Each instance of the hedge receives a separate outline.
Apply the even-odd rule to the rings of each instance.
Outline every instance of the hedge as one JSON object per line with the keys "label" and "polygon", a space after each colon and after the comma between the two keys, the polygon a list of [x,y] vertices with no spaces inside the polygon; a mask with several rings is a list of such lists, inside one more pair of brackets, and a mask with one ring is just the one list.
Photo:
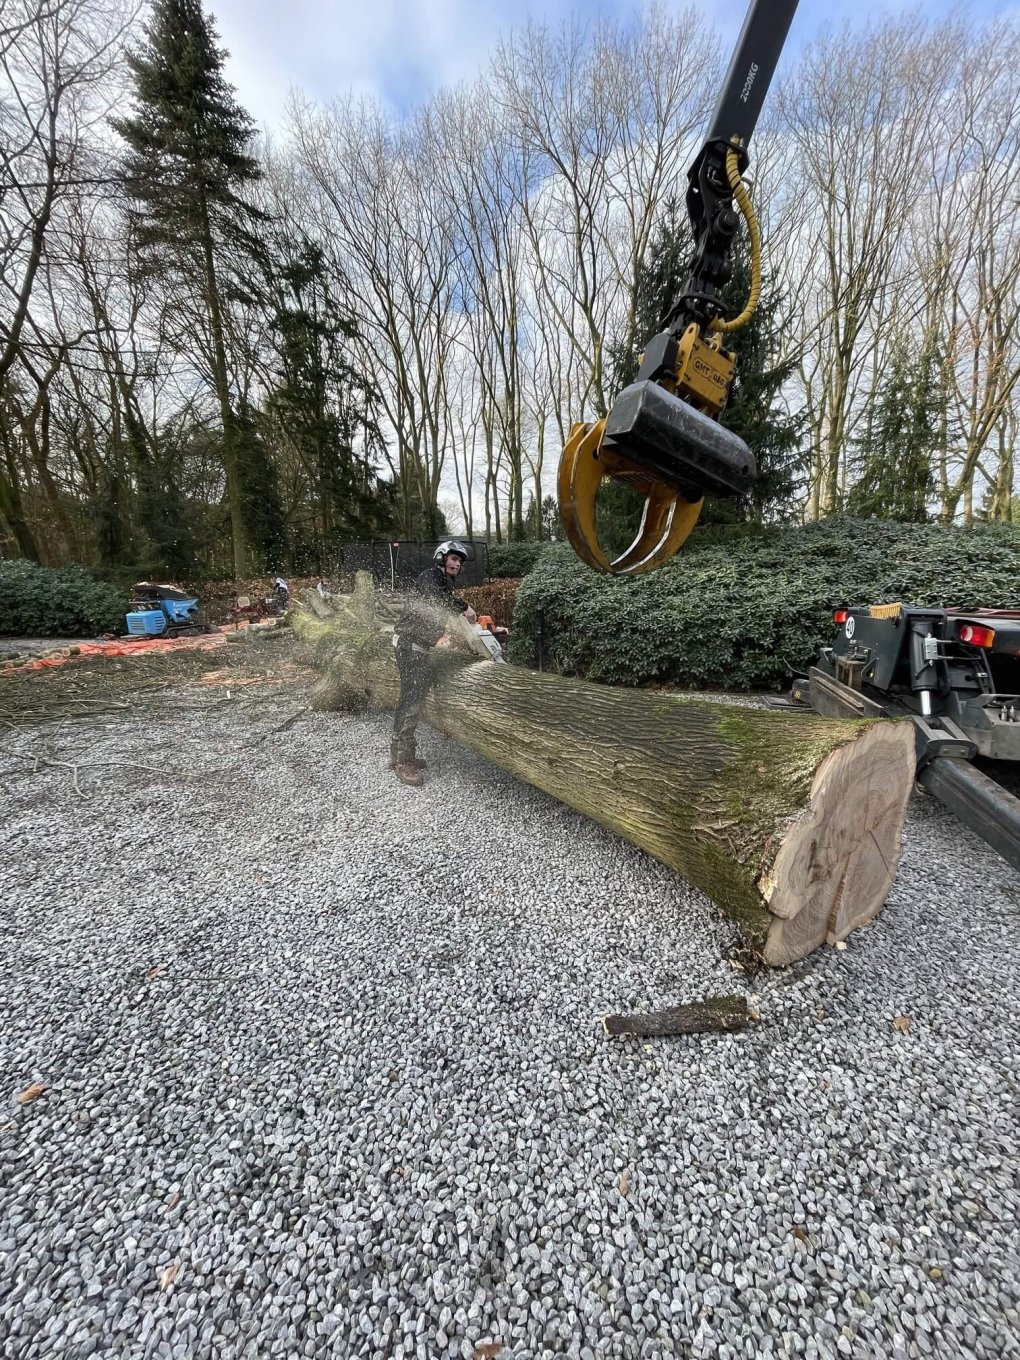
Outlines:
{"label": "hedge", "polygon": [[490,544],[487,551],[487,574],[489,578],[518,578],[527,575],[545,554],[555,550],[556,545],[546,541],[524,541],[514,543]]}
{"label": "hedge", "polygon": [[39,637],[78,637],[123,630],[127,601],[125,594],[109,583],[98,580],[80,567],[46,568],[29,561],[20,560],[0,561],[0,634]]}
{"label": "hedge", "polygon": [[817,659],[820,647],[833,641],[832,609],[842,604],[899,601],[924,606],[1020,608],[1020,530],[1004,524],[970,529],[876,521],[841,520],[795,527],[775,527],[755,535],[739,534],[698,544],[696,534],[678,557],[657,572],[634,578],[607,577],[589,570],[564,546],[555,547],[523,581],[517,595],[509,657],[520,665],[537,663],[538,610],[543,610],[546,665],[596,681],[626,685],[657,683],[691,688],[780,689]]}
{"label": "hedge", "polygon": [[490,616],[496,626],[509,628],[511,624],[516,593],[520,583],[517,579],[501,578],[482,586],[465,588],[457,591],[479,614]]}

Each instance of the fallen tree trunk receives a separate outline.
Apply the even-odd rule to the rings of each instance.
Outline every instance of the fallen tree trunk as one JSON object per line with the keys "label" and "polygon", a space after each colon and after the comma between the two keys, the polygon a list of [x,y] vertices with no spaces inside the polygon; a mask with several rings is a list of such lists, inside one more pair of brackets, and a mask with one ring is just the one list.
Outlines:
{"label": "fallen tree trunk", "polygon": [[[836,943],[874,918],[883,905],[897,869],[902,826],[914,776],[913,728],[909,722],[829,719],[615,688],[489,662],[448,651],[434,655],[434,679],[424,716],[433,727],[620,834],[679,872],[716,902],[736,923],[750,947],[768,963],[781,964],[803,957],[824,942]],[[393,708],[399,687],[386,627],[393,613],[362,584],[331,621],[297,618],[294,626],[325,673],[318,706],[350,707],[352,694],[365,705]]]}

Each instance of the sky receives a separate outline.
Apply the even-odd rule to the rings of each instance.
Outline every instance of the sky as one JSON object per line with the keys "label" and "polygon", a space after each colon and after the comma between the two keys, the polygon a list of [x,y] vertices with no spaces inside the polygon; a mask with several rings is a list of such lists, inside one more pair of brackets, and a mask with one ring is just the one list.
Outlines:
{"label": "sky", "polygon": [[[259,125],[273,131],[281,125],[291,87],[321,103],[350,93],[377,97],[397,114],[407,113],[440,88],[478,75],[496,42],[530,20],[555,26],[565,19],[603,15],[629,22],[640,8],[636,0],[205,0],[205,6],[214,16],[222,43],[228,50],[227,74],[243,105]],[[919,5],[896,0],[800,0],[783,58],[787,61],[828,28],[920,10],[933,19],[961,8],[947,0],[925,0]],[[746,9],[746,0],[719,0],[714,6],[703,2],[727,48],[735,43]],[[1020,14],[1018,0],[972,0],[962,8],[977,21],[1008,12]]]}

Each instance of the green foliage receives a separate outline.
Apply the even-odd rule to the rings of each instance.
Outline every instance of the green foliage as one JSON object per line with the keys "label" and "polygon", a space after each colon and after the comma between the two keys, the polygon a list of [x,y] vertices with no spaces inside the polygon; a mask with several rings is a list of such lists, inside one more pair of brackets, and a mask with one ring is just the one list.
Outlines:
{"label": "green foliage", "polygon": [[543,556],[552,549],[552,544],[536,541],[528,541],[508,544],[490,544],[487,553],[487,573],[489,577],[506,577],[519,578],[529,573]]}
{"label": "green foliage", "polygon": [[383,443],[377,419],[379,396],[373,382],[355,363],[356,323],[338,297],[320,245],[306,237],[294,244],[285,242],[281,261],[273,267],[274,323],[278,354],[277,385],[266,406],[277,447],[307,487],[311,513],[295,526],[296,550],[304,563],[321,568],[339,541],[358,541],[387,535],[395,526],[392,496],[387,494],[370,462]]}
{"label": "green foliage", "polygon": [[528,540],[540,540],[553,541],[563,537],[558,507],[555,497],[551,495],[544,496],[539,504],[533,493],[529,499],[524,521],[522,538]]}
{"label": "green foliage", "polygon": [[940,442],[947,397],[941,376],[943,370],[932,338],[926,340],[919,354],[912,356],[905,339],[897,338],[892,351],[888,371],[869,409],[865,434],[859,445],[859,477],[846,498],[848,513],[860,516],[873,516],[909,522],[924,522],[927,518],[927,502],[933,486],[932,457]]}
{"label": "green foliage", "polygon": [[[771,520],[789,517],[808,469],[808,459],[802,447],[804,414],[788,414],[780,394],[797,367],[795,358],[771,362],[779,346],[783,300],[780,290],[765,279],[756,311],[744,327],[725,339],[737,358],[736,373],[720,423],[740,437],[754,453],[759,472],[752,491],[743,499],[716,503],[730,510],[731,517]],[[745,232],[738,234],[731,259],[733,274],[723,293],[726,317],[736,316],[743,309],[751,290],[750,252]]]}
{"label": "green foliage", "polygon": [[57,569],[46,568],[25,560],[0,561],[0,634],[31,637],[75,637],[122,629],[128,601],[119,590],[76,566]]}
{"label": "green foliage", "polygon": [[610,559],[617,557],[623,553],[635,539],[641,526],[645,497],[637,493],[628,485],[616,479],[605,478],[599,489],[596,502],[596,530],[598,541]]}
{"label": "green foliage", "polygon": [[398,478],[394,483],[380,482],[380,493],[388,498],[391,516],[389,523],[401,526],[399,536],[414,540],[426,541],[442,539],[451,535],[445,511],[437,504],[427,505],[412,479],[402,480]]}
{"label": "green foliage", "polygon": [[796,527],[783,526],[695,535],[683,552],[656,573],[634,578],[605,577],[589,570],[565,547],[551,547],[519,587],[514,614],[509,659],[528,666],[536,663],[537,611],[543,609],[547,663],[596,681],[626,685],[657,683],[694,688],[783,689],[793,673],[803,672],[835,636],[830,613],[839,604],[899,601],[925,606],[1020,607],[1020,530],[1005,525],[967,529],[877,521],[838,520]]}
{"label": "green foliage", "polygon": [[656,222],[646,258],[638,265],[635,278],[635,349],[624,343],[609,348],[608,358],[614,393],[636,380],[641,351],[648,340],[661,331],[667,313],[682,289],[687,276],[691,247],[690,229],[685,208],[675,197],[666,201]]}
{"label": "green foliage", "polygon": [[[648,248],[647,256],[638,266],[635,278],[633,345],[624,341],[608,347],[608,365],[611,376],[611,392],[615,395],[636,380],[641,352],[648,340],[661,331],[665,315],[681,290],[686,276],[691,247],[686,211],[677,199],[671,198],[664,204]],[[606,478],[599,492],[596,504],[596,526],[599,542],[610,558],[618,556],[633,542],[640,527],[645,500],[625,483]]]}
{"label": "green foliage", "polygon": [[255,230],[266,218],[241,192],[261,177],[261,168],[249,152],[255,128],[222,73],[227,53],[217,45],[215,30],[198,0],[154,0],[143,47],[127,56],[134,79],[134,114],[111,122],[128,146],[120,175],[130,204],[129,220],[141,275],[165,280],[174,291],[189,295],[199,315],[192,323],[196,336],[208,335],[206,355],[220,411],[224,463],[236,572],[244,571],[248,550],[264,557],[267,513],[248,492],[267,484],[258,442],[246,433],[231,406],[225,306],[230,299],[250,304],[261,287],[256,275],[264,271],[264,252]]}
{"label": "green foliage", "polygon": [[132,217],[138,243],[152,268],[163,269],[171,262],[178,268],[189,255],[199,277],[205,280],[207,264],[201,252],[213,233],[251,244],[242,224],[260,216],[234,192],[238,186],[261,178],[260,166],[247,152],[256,129],[222,73],[226,52],[217,46],[215,30],[198,0],[155,0],[145,29],[147,44],[126,57],[135,85],[134,114],[111,123],[130,148],[124,164],[125,187],[141,208]]}
{"label": "green foliage", "polygon": [[209,440],[205,430],[178,421],[165,423],[151,446],[142,438],[133,441],[139,521],[145,539],[139,549],[142,574],[168,575],[173,579],[194,571],[201,533],[198,514],[186,491],[189,464],[195,452],[195,444]]}
{"label": "green foliage", "polygon": [[103,566],[114,567],[132,561],[136,554],[135,536],[131,519],[132,499],[132,487],[123,459],[111,443],[107,463],[100,471],[97,492],[91,504],[99,561]]}
{"label": "green foliage", "polygon": [[256,569],[278,571],[284,565],[286,552],[284,515],[279,493],[277,471],[264,441],[257,411],[242,403],[234,419],[239,454],[238,469],[246,537],[254,558]]}

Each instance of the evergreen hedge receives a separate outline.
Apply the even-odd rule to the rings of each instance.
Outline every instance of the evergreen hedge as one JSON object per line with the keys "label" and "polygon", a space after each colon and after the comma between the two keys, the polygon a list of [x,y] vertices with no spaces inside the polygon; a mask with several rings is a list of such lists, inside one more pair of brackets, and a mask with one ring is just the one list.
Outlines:
{"label": "evergreen hedge", "polygon": [[0,634],[36,637],[78,637],[125,629],[124,617],[128,602],[124,593],[108,582],[98,580],[80,567],[45,568],[28,560],[0,561]]}
{"label": "evergreen hedge", "polygon": [[538,609],[543,610],[546,665],[596,681],[625,685],[657,683],[693,688],[780,689],[817,659],[820,647],[833,641],[832,610],[840,605],[900,601],[917,605],[1020,608],[1020,529],[1004,525],[964,529],[873,520],[842,520],[709,537],[699,543],[697,533],[677,557],[657,572],[633,578],[608,577],[591,571],[565,546],[554,547],[520,584],[515,607],[509,659],[523,665],[537,664]]}
{"label": "evergreen hedge", "polygon": [[490,544],[487,551],[487,574],[489,578],[519,578],[528,574],[544,554],[554,549],[556,545],[546,541],[523,541],[503,544]]}

